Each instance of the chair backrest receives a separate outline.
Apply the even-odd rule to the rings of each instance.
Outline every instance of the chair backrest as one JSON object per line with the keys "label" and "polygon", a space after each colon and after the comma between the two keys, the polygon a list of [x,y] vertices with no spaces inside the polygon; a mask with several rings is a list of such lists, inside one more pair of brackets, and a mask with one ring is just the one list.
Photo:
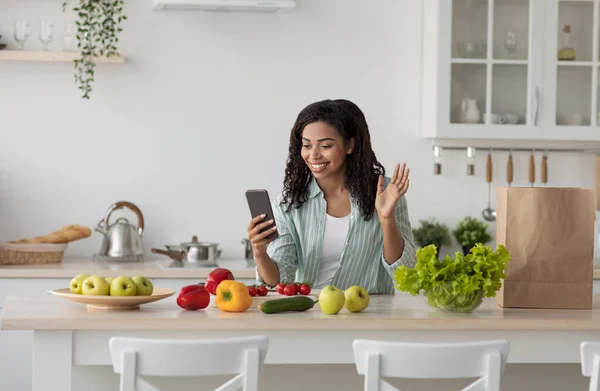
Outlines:
{"label": "chair backrest", "polygon": [[585,377],[590,377],[589,388],[590,391],[600,391],[600,342],[595,342],[585,341],[580,344],[581,367],[582,373]]}
{"label": "chair backrest", "polygon": [[510,348],[509,342],[505,340],[477,341],[469,342],[441,343],[398,342],[386,341],[364,340],[354,340],[353,346],[357,371],[360,375],[365,375],[365,391],[395,389],[379,377],[387,377],[431,379],[468,378],[481,378],[463,390],[480,390],[499,391],[500,376],[504,369]]}
{"label": "chair backrest", "polygon": [[[115,337],[109,341],[113,370],[121,375],[121,390],[136,390],[135,384],[139,382],[146,383],[139,376],[183,376],[238,375],[234,380],[237,388],[226,387],[221,389],[231,389],[258,390],[258,374],[259,368],[264,362],[269,343],[267,336],[250,336],[233,338],[190,340]],[[131,385],[124,387],[123,382]]]}

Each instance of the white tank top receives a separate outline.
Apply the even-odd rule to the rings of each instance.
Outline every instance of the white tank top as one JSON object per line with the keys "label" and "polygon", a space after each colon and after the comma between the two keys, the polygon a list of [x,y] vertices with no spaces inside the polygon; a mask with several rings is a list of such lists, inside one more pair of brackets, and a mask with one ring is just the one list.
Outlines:
{"label": "white tank top", "polygon": [[320,267],[313,288],[320,289],[331,284],[333,278],[340,264],[342,251],[343,251],[349,227],[349,215],[339,218],[333,217],[327,214],[322,245],[322,254]]}

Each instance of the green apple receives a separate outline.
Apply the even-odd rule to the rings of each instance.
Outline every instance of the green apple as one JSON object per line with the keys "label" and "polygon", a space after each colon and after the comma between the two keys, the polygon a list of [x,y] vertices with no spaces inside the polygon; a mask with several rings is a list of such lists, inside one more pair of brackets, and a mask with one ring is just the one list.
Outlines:
{"label": "green apple", "polygon": [[70,285],[69,285],[71,293],[76,294],[82,294],[82,288],[84,280],[89,277],[89,274],[80,274],[76,276],[70,281]]}
{"label": "green apple", "polygon": [[345,296],[343,291],[336,287],[332,286],[325,286],[321,291],[318,298],[318,302],[322,312],[326,314],[337,314],[344,306],[345,300]]}
{"label": "green apple", "polygon": [[87,277],[84,281],[82,291],[83,295],[109,295],[109,288],[110,286],[106,280],[102,277],[95,275]]}
{"label": "green apple", "polygon": [[114,279],[116,277],[105,277],[106,280],[109,284],[110,285]]}
{"label": "green apple", "polygon": [[125,276],[119,276],[114,279],[110,285],[110,296],[135,296],[137,291],[137,287],[135,283],[131,277]]}
{"label": "green apple", "polygon": [[143,276],[134,276],[132,279],[136,285],[137,289],[136,291],[136,295],[141,296],[147,296],[152,295],[153,289],[153,285],[151,281],[147,278]]}
{"label": "green apple", "polygon": [[351,312],[360,312],[367,308],[369,304],[370,298],[368,293],[366,289],[360,286],[356,285],[346,289],[344,292],[345,297],[345,301],[344,308],[348,309]]}

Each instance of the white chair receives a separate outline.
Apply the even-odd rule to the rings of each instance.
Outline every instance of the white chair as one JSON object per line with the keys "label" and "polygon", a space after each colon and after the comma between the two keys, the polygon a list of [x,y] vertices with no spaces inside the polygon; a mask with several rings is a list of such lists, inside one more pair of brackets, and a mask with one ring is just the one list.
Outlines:
{"label": "white chair", "polygon": [[480,378],[461,391],[500,391],[500,376],[504,369],[510,348],[509,342],[504,340],[446,343],[391,342],[385,341],[363,340],[358,339],[353,342],[353,347],[357,371],[361,375],[365,376],[364,391],[399,391],[380,377],[412,378],[423,379],[441,379],[479,377]]}
{"label": "white chair", "polygon": [[110,339],[109,344],[114,372],[120,374],[120,391],[160,391],[140,376],[197,376],[220,375],[237,375],[217,389],[216,391],[231,391],[235,390],[258,391],[258,382],[259,368],[264,362],[269,342],[267,336],[250,336],[246,337],[219,339],[187,340],[114,337]]}
{"label": "white chair", "polygon": [[583,376],[590,377],[589,390],[592,391],[600,391],[600,342],[595,342],[585,341],[580,344],[581,369]]}

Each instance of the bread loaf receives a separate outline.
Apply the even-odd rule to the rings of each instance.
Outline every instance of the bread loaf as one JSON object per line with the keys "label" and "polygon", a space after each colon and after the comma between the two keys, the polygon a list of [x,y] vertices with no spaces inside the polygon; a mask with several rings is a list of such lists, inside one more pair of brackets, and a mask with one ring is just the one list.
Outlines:
{"label": "bread loaf", "polygon": [[74,224],[72,225],[65,226],[58,230],[47,235],[41,236],[9,242],[9,243],[26,244],[33,244],[52,243],[56,244],[61,243],[66,243],[88,237],[91,235],[91,228]]}

